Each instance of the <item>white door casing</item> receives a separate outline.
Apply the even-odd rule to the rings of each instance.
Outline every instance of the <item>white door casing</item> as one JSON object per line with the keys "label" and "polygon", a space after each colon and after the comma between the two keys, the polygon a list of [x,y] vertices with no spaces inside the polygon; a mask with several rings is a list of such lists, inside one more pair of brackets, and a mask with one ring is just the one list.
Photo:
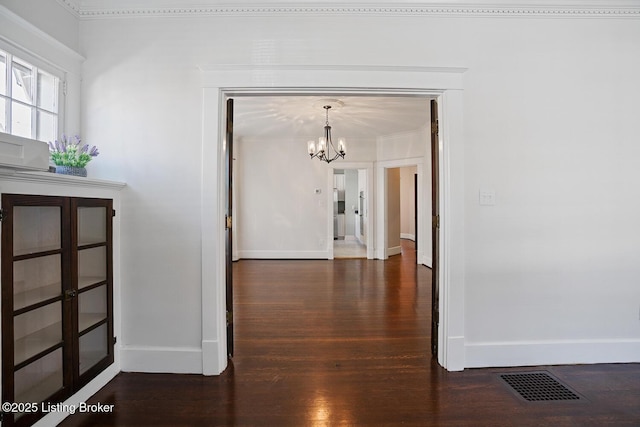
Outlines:
{"label": "white door casing", "polygon": [[224,192],[225,100],[230,97],[263,94],[278,94],[315,95],[326,93],[427,96],[439,99],[440,137],[439,141],[441,226],[440,253],[440,312],[438,354],[438,363],[448,370],[462,370],[464,366],[464,227],[463,172],[464,156],[462,120],[463,112],[463,68],[447,68],[376,66],[284,66],[217,65],[202,68],[203,108],[201,229],[202,233],[202,369],[203,375],[218,375],[227,367],[225,303]]}

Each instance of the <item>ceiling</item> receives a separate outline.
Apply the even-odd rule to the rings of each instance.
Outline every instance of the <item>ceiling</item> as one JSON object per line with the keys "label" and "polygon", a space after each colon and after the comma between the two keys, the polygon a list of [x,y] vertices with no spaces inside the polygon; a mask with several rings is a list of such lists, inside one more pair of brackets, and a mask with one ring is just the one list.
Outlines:
{"label": "ceiling", "polygon": [[347,96],[325,95],[317,96],[303,95],[293,96],[289,95],[275,96],[242,96],[234,98],[234,136],[238,138],[257,138],[274,139],[286,137],[306,140],[319,138],[322,134],[326,119],[324,105],[331,105],[329,112],[329,120],[334,140],[340,137],[351,139],[368,139],[375,141],[376,137],[416,130],[427,125],[429,121],[429,99],[423,96],[381,96],[351,95]]}

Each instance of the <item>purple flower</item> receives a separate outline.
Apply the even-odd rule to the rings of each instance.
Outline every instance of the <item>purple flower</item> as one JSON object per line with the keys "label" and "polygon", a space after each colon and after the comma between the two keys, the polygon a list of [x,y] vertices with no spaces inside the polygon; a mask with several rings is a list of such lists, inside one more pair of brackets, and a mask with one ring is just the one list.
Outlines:
{"label": "purple flower", "polygon": [[89,145],[87,144],[86,144],[80,149],[80,153],[82,154],[87,153],[89,149]]}
{"label": "purple flower", "polygon": [[89,153],[90,156],[95,157],[99,155],[99,152],[97,147],[95,146],[93,146]]}

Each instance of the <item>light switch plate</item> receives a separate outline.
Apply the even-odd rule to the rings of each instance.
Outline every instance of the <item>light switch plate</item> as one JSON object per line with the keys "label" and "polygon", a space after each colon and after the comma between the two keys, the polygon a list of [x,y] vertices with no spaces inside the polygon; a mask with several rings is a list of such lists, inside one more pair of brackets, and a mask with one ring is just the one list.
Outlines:
{"label": "light switch plate", "polygon": [[479,204],[482,206],[492,206],[496,204],[496,197],[495,190],[491,190],[481,189],[479,192]]}

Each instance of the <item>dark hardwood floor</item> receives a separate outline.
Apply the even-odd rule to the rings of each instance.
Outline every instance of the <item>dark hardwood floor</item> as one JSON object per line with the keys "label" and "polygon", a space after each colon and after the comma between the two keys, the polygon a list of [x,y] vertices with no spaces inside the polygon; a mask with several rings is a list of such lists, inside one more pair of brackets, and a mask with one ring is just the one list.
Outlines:
{"label": "dark hardwood floor", "polygon": [[[121,373],[89,401],[116,405],[113,414],[75,414],[64,421],[63,426],[460,426],[640,426],[640,364],[623,364],[491,369],[469,369],[462,372],[446,372],[430,358],[430,269],[415,265],[415,252],[411,243],[403,240],[403,254],[383,262],[358,259],[327,261],[240,261],[234,265],[236,353],[228,369],[221,376]],[[499,373],[524,370],[546,370],[585,398],[578,401],[529,403],[516,396],[499,377]]]}

